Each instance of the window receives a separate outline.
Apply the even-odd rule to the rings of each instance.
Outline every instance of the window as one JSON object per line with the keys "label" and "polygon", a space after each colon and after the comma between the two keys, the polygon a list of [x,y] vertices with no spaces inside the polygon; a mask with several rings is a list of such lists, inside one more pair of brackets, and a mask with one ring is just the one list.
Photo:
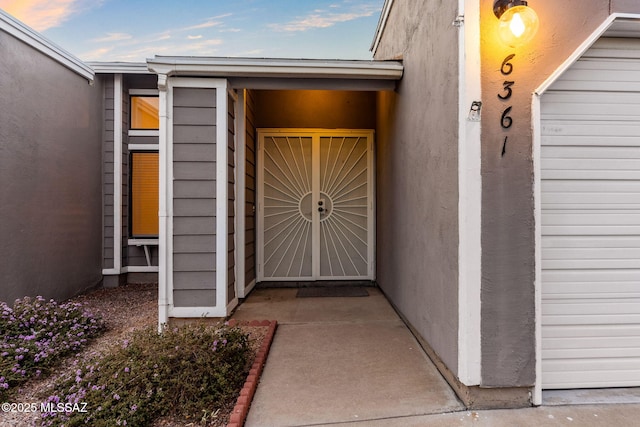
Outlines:
{"label": "window", "polygon": [[135,95],[130,97],[131,115],[131,121],[130,128],[133,130],[155,130],[159,129],[159,100],[158,96],[139,96]]}
{"label": "window", "polygon": [[158,214],[159,206],[159,153],[152,151],[143,151],[139,152],[132,152],[130,162],[131,168],[130,181],[131,179],[130,194],[130,233],[132,238],[141,237],[157,237],[159,228]]}

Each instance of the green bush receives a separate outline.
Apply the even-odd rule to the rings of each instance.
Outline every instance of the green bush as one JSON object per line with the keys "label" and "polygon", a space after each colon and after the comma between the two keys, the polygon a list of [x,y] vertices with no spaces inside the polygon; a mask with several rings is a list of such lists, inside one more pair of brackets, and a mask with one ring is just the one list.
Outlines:
{"label": "green bush", "polygon": [[69,302],[59,304],[53,300],[47,301],[39,296],[34,299],[27,297],[15,301],[13,308],[0,301],[0,401],[6,401],[13,390],[31,377],[45,374],[64,357],[84,347],[92,337],[99,335],[105,329],[102,320],[86,310],[81,304]]}
{"label": "green bush", "polygon": [[192,420],[200,420],[204,414],[210,414],[219,408],[232,404],[243,384],[249,369],[250,349],[247,335],[239,329],[226,326],[208,327],[201,325],[167,329],[159,335],[153,327],[138,331],[114,351],[78,367],[73,376],[58,383],[54,393],[47,400],[55,404],[73,404],[86,402],[86,413],[77,411],[68,413],[51,412],[42,414],[44,426],[59,425],[72,426],[89,425],[98,427],[119,425],[142,426],[150,424],[155,418],[166,415],[173,415]]}

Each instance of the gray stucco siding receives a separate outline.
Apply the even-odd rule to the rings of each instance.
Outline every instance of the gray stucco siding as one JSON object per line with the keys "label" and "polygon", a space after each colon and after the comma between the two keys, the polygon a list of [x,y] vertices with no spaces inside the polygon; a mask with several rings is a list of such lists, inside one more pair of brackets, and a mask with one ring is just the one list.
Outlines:
{"label": "gray stucco siding", "polygon": [[395,306],[454,374],[458,373],[459,304],[458,289],[458,107],[459,85],[457,80],[459,31],[451,22],[458,12],[458,2],[415,0],[393,4],[375,56],[376,60],[389,60],[403,56],[404,75],[395,92],[379,92],[376,135],[376,202],[377,282]]}
{"label": "gray stucco siding", "polygon": [[173,119],[173,287],[173,302],[175,307],[212,306],[216,304],[216,166],[216,90],[210,89],[175,88],[173,94],[174,98]]}
{"label": "gray stucco siding", "polygon": [[0,168],[0,284],[0,300],[11,302],[20,297],[41,295],[47,298],[66,299],[100,283],[105,260],[102,244],[103,225],[102,160],[103,153],[104,103],[103,81],[97,76],[92,86],[84,77],[0,29]]}

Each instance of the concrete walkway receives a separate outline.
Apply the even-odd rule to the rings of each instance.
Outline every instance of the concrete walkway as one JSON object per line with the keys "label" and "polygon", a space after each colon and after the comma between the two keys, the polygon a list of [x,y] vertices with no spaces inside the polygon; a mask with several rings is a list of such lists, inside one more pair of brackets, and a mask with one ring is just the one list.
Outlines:
{"label": "concrete walkway", "polygon": [[370,297],[332,298],[296,298],[297,289],[256,289],[231,317],[241,320],[278,320],[279,326],[245,425],[251,427],[318,426],[375,427],[526,426],[558,426],[603,427],[640,425],[640,404],[576,404],[507,410],[466,411],[380,291],[374,288],[367,288]]}
{"label": "concrete walkway", "polygon": [[266,365],[245,425],[263,427],[317,425],[424,415],[463,410],[462,405],[385,298],[377,288],[366,288],[371,296],[343,298],[296,298],[297,289],[258,289],[239,307],[233,317],[239,320],[276,319],[279,324]]}

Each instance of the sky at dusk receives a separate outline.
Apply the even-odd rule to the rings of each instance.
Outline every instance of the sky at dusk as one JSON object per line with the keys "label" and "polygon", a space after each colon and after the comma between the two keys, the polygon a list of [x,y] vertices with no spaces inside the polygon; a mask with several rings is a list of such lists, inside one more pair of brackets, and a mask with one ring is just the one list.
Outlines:
{"label": "sky at dusk", "polygon": [[0,8],[41,33],[47,38],[85,61],[122,61],[141,62],[156,55],[219,56],[286,58],[371,59],[370,49],[384,0],[112,0],[0,0]]}

